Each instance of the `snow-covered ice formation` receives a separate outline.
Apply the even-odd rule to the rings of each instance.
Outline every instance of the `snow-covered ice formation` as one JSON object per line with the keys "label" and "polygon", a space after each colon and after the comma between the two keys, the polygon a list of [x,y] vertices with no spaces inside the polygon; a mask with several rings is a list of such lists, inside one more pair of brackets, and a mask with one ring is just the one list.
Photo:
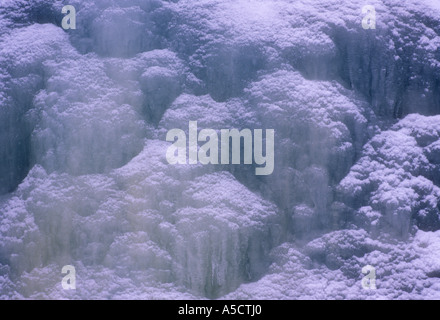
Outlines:
{"label": "snow-covered ice formation", "polygon": [[[328,0],[95,0],[1,0],[0,7],[0,299],[184,299],[440,299],[440,6],[436,0],[370,0],[377,13],[376,30],[362,29],[364,1]],[[198,121],[199,127],[217,130],[226,128],[275,129],[275,172],[268,177],[255,176],[252,165],[168,165],[166,133],[173,128],[188,130],[188,121]],[[69,3],[77,10],[77,30],[63,30],[61,8]],[[75,265],[77,290],[63,290],[61,268],[66,265]],[[362,289],[362,269],[369,264],[377,270],[377,290]]]}

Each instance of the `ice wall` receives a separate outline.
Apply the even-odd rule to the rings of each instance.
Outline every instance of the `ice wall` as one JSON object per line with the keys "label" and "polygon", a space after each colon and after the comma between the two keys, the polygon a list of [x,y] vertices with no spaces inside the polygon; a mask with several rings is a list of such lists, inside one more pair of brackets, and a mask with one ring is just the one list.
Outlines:
{"label": "ice wall", "polygon": [[[439,297],[440,259],[436,245],[440,226],[439,200],[440,76],[440,7],[429,1],[370,0],[377,10],[377,29],[365,30],[361,26],[363,1],[225,0],[180,1],[102,0],[97,1],[7,0],[0,2],[0,298],[288,298],[402,298]],[[188,131],[188,121],[198,121],[199,129],[275,129],[275,172],[269,177],[255,177],[253,166],[172,166],[166,162],[166,132],[176,127]],[[359,287],[363,265],[375,265],[383,285],[375,292],[365,292]],[[77,267],[77,291],[61,290],[61,267],[68,264]],[[77,11],[77,29],[64,31],[60,26],[64,4],[74,5]]]}

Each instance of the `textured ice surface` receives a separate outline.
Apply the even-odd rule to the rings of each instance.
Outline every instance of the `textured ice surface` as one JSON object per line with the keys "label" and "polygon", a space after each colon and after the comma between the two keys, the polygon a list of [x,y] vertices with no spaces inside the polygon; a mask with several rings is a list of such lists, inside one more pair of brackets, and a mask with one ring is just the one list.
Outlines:
{"label": "textured ice surface", "polygon": [[440,190],[436,184],[439,170],[438,161],[435,156],[440,132],[439,117],[428,117],[412,114],[399,122],[389,130],[381,133],[373,138],[365,147],[360,159],[341,183],[341,187],[349,202],[361,207],[356,214],[363,228],[370,228],[378,232],[384,228],[390,227],[390,232],[395,232],[402,237],[407,237],[413,224],[423,230],[437,230],[440,226],[440,212],[439,204]]}
{"label": "textured ice surface", "polygon": [[[178,1],[142,0],[4,0],[0,2],[0,298],[137,299],[213,298],[252,299],[440,299],[440,48],[440,6],[436,0],[371,0],[377,11],[377,29],[364,31],[361,24],[364,1],[318,0],[182,0]],[[275,172],[269,177],[255,177],[253,166],[172,166],[166,162],[166,132],[176,127],[188,131],[188,121],[198,121],[199,129],[275,129]],[[77,29],[65,31],[61,28],[61,8],[68,3],[77,8]],[[62,266],[74,265],[77,273],[77,290],[62,290]],[[364,290],[361,285],[363,266],[375,266],[378,290]]]}

